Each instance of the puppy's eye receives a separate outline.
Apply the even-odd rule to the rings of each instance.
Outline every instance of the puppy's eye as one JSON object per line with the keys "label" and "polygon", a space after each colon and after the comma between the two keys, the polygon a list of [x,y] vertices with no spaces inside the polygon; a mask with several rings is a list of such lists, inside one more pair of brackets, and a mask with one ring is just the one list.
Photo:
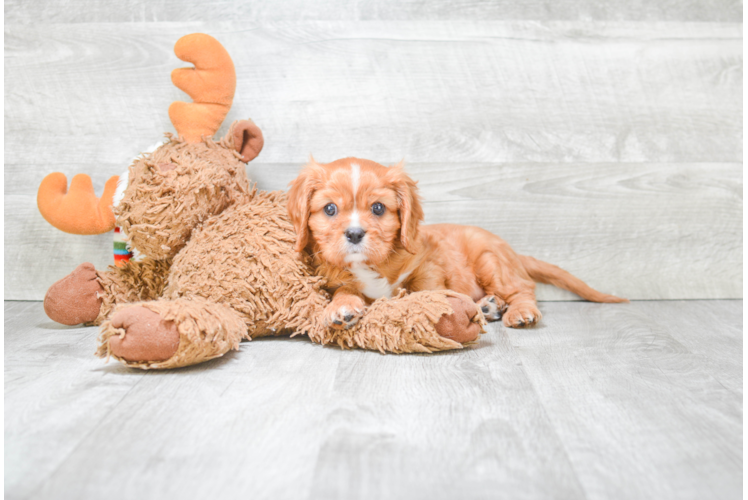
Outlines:
{"label": "puppy's eye", "polygon": [[328,216],[332,216],[336,215],[337,211],[337,206],[333,203],[329,203],[324,207],[324,211]]}
{"label": "puppy's eye", "polygon": [[379,202],[377,202],[372,205],[371,209],[373,214],[380,216],[385,212],[385,208],[383,204]]}

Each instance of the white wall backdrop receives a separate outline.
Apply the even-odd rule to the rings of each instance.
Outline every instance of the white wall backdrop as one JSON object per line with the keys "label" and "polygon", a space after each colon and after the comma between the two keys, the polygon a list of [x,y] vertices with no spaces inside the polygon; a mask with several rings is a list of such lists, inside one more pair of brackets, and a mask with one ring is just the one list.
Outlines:
{"label": "white wall backdrop", "polygon": [[[229,3],[124,1],[5,2],[5,299],[40,300],[49,286],[84,260],[101,268],[111,263],[111,235],[68,236],[44,222],[36,207],[36,188],[49,172],[89,173],[99,194],[106,179],[125,170],[131,158],[173,129],[166,114],[169,103],[187,97],[170,83],[170,70],[186,65],[171,52],[178,37],[195,31],[211,34],[222,42],[235,60],[238,82],[235,102],[220,135],[234,119],[250,117],[265,131],[266,148],[247,170],[263,189],[283,189],[312,152],[320,162],[355,155],[388,164],[404,158],[426,201],[427,221],[480,225],[504,237],[516,250],[562,266],[603,291],[635,299],[742,298],[742,3],[729,1],[669,2],[579,0],[575,2],[529,1],[377,2],[233,2]],[[539,287],[539,299],[554,300],[574,297],[550,287]]]}

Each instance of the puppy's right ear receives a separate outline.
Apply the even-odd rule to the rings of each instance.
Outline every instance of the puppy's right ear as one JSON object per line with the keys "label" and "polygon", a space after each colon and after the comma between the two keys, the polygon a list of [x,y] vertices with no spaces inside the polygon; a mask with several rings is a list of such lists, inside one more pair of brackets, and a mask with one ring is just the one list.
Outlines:
{"label": "puppy's right ear", "polygon": [[306,247],[309,239],[309,234],[308,221],[310,213],[310,202],[315,190],[317,189],[321,182],[324,174],[324,170],[322,166],[316,163],[312,156],[310,161],[302,170],[298,177],[290,183],[290,188],[287,195],[288,196],[287,209],[292,223],[297,234],[297,238],[295,246],[295,251],[300,252]]}
{"label": "puppy's right ear", "polygon": [[417,250],[418,232],[418,228],[424,217],[416,182],[405,173],[404,168],[404,162],[398,164],[388,168],[386,180],[397,194],[399,206],[399,216],[401,225],[400,232],[401,243],[408,253],[415,254]]}

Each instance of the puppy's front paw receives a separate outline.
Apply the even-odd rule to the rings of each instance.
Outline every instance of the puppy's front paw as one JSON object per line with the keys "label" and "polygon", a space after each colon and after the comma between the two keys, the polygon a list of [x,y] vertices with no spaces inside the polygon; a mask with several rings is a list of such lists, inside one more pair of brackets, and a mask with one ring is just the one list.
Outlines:
{"label": "puppy's front paw", "polygon": [[342,297],[336,297],[331,304],[328,305],[325,311],[325,326],[337,329],[346,329],[350,328],[356,324],[362,316],[365,310],[365,304],[362,299],[353,295]]}
{"label": "puppy's front paw", "polygon": [[533,326],[541,319],[542,315],[535,305],[521,304],[523,305],[510,305],[509,307],[503,316],[503,322],[505,326],[513,328],[521,328]]}
{"label": "puppy's front paw", "polygon": [[493,295],[487,295],[478,301],[477,303],[481,310],[487,322],[491,322],[500,320],[508,305],[501,299]]}

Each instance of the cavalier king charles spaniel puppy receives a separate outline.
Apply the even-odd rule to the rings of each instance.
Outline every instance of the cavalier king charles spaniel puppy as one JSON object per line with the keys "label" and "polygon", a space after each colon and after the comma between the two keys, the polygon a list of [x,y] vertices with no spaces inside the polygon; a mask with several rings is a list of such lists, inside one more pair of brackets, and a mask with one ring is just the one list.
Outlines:
{"label": "cavalier king charles spaniel puppy", "polygon": [[547,283],[573,292],[588,300],[596,302],[628,302],[624,299],[596,291],[569,273],[551,264],[517,254],[499,237],[478,227],[449,224],[422,225],[423,212],[416,184],[404,171],[402,164],[386,167],[369,160],[354,158],[341,159],[328,164],[319,164],[312,158],[291,185],[288,195],[288,212],[297,234],[296,251],[310,255],[319,275],[326,277],[333,298],[325,313],[325,323],[334,328],[348,328],[357,322],[368,304],[381,297],[392,297],[400,287],[412,292],[423,290],[449,289],[472,297],[480,306],[488,322],[502,319],[505,326],[518,328],[535,325],[542,318],[534,295],[535,282]]}

